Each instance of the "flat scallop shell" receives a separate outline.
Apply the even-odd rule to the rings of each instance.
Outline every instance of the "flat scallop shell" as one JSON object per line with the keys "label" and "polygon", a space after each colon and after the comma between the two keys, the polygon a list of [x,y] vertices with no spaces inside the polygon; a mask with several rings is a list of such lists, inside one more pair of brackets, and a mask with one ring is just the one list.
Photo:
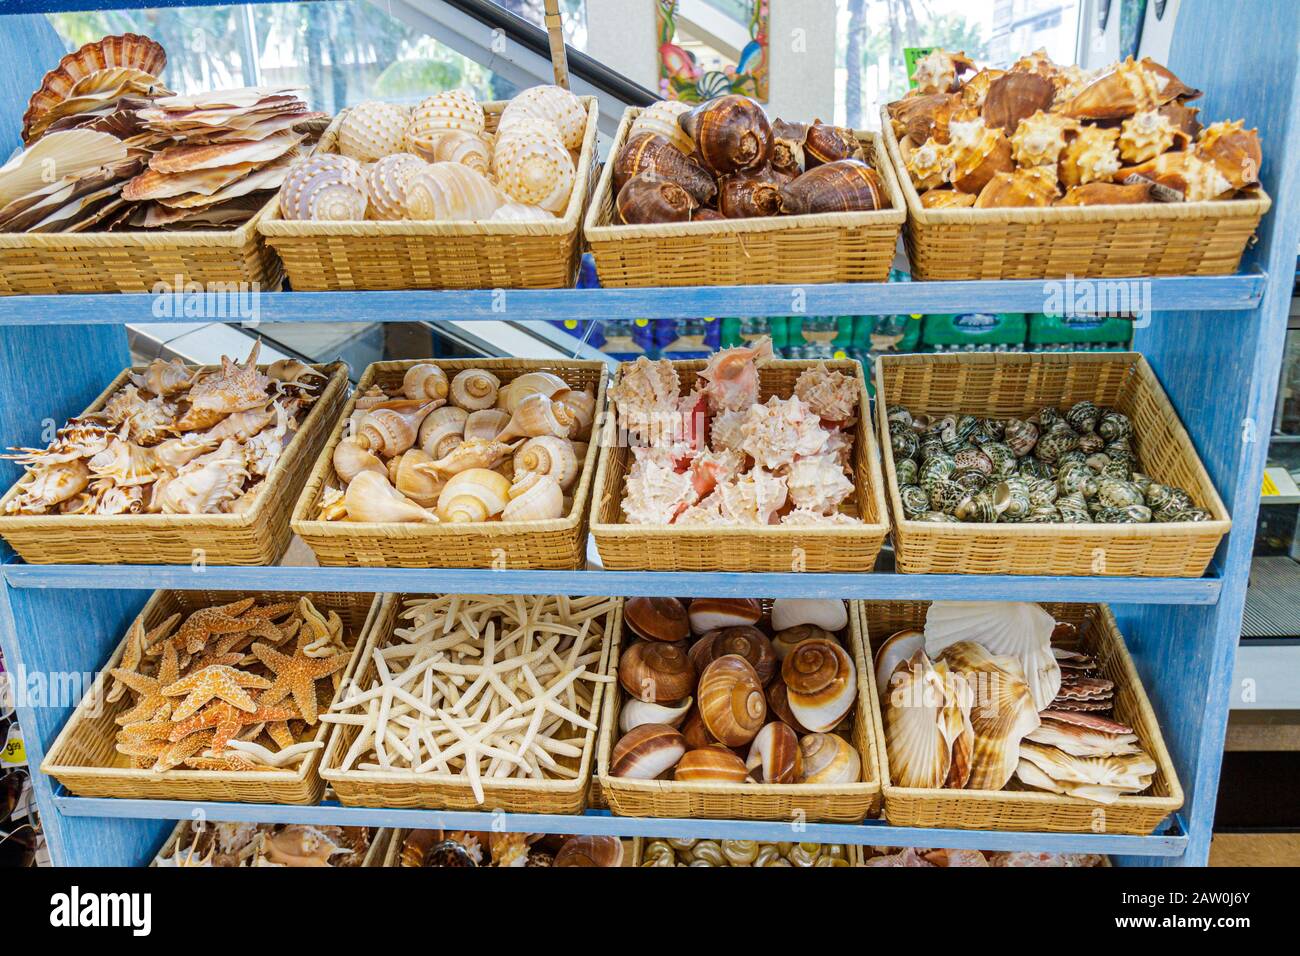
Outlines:
{"label": "flat scallop shell", "polygon": [[108,133],[76,129],[49,134],[12,158],[0,168],[0,208],[50,185],[47,171],[52,167],[58,170],[62,178],[75,177],[100,167],[125,162],[128,156],[128,150],[120,140]]}
{"label": "flat scallop shell", "polygon": [[945,785],[952,759],[951,742],[944,733],[940,719],[947,701],[943,676],[921,649],[897,670],[897,680],[887,689],[881,687],[881,705],[890,775],[894,785],[907,788],[938,788]]}
{"label": "flat scallop shell", "polygon": [[339,154],[364,162],[373,162],[383,157],[402,151],[407,127],[410,119],[409,111],[402,105],[371,100],[362,102],[350,108],[340,122],[337,132],[337,146]]}
{"label": "flat scallop shell", "polygon": [[926,652],[935,658],[947,647],[962,641],[973,641],[993,654],[1017,658],[1030,687],[1036,711],[1047,709],[1061,687],[1061,670],[1051,649],[1051,636],[1056,624],[1053,617],[1036,604],[1025,602],[955,602],[935,601],[928,608],[924,630]]}

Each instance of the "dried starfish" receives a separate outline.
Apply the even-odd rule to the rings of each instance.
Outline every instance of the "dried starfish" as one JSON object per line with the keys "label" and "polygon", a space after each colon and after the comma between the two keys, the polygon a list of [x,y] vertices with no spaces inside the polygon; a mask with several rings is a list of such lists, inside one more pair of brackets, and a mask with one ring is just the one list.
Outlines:
{"label": "dried starfish", "polygon": [[[274,644],[281,644],[289,635],[280,626],[273,623],[276,618],[281,618],[295,610],[294,602],[281,602],[275,604],[252,607],[242,616],[241,620],[255,619],[256,625],[247,632],[250,638],[254,636],[262,637]],[[298,622],[294,621],[289,626],[297,626]]]}
{"label": "dried starfish", "polygon": [[344,653],[325,658],[311,658],[304,653],[304,635],[300,635],[293,656],[283,654],[267,645],[259,643],[252,646],[252,652],[277,678],[259,700],[265,704],[274,704],[292,695],[302,718],[310,725],[315,725],[319,713],[315,682],[331,675],[345,667],[351,655]]}
{"label": "dried starfish", "polygon": [[324,741],[305,741],[275,752],[255,742],[231,739],[227,746],[231,750],[243,753],[263,765],[260,769],[284,769],[299,762],[305,755],[324,747]]}
{"label": "dried starfish", "polygon": [[270,721],[265,729],[267,733],[275,743],[283,749],[293,746],[296,740],[296,736],[292,731],[287,721]]}
{"label": "dried starfish", "polygon": [[[137,673],[147,648],[167,636],[180,618],[180,614],[173,614],[157,627],[146,633],[142,618],[137,618],[133,623],[126,639],[126,647],[119,666],[121,670]],[[120,700],[128,687],[124,682],[115,678],[112,686],[105,699],[109,704]]]}
{"label": "dried starfish", "polygon": [[272,686],[271,681],[258,675],[223,665],[215,665],[191,673],[187,676],[163,688],[162,693],[168,697],[188,695],[172,715],[173,720],[185,720],[215,698],[223,700],[244,711],[252,712],[257,710],[257,705],[244,688],[260,689],[264,690]]}
{"label": "dried starfish", "polygon": [[336,612],[330,610],[328,618],[321,614],[308,598],[304,597],[300,601],[299,610],[306,628],[311,632],[311,636],[303,646],[303,651],[308,657],[317,658],[327,657],[334,653],[345,652],[347,648],[343,640],[343,622]]}
{"label": "dried starfish", "polygon": [[178,632],[169,640],[171,644],[191,655],[202,649],[212,635],[244,632],[256,627],[259,622],[257,618],[240,618],[256,603],[253,597],[229,604],[201,609],[191,614],[185,621]]}
{"label": "dried starfish", "polygon": [[153,768],[156,771],[164,771],[172,769],[209,746],[216,732],[209,730],[190,735],[177,742],[173,742],[159,757]]}
{"label": "dried starfish", "polygon": [[162,691],[179,677],[179,663],[176,649],[169,644],[164,649],[156,677],[148,677],[142,674],[115,668],[109,674],[140,695],[133,708],[119,715],[115,720],[120,726],[148,721],[165,711],[169,714],[174,703]]}
{"label": "dried starfish", "polygon": [[218,753],[224,749],[228,741],[246,726],[272,721],[288,720],[298,714],[293,707],[271,707],[260,705],[252,712],[244,711],[224,701],[218,701],[207,705],[191,717],[173,724],[169,737],[173,743],[193,733],[210,728],[215,729],[215,735],[210,748]]}
{"label": "dried starfish", "polygon": [[207,753],[197,756],[186,758],[183,762],[187,768],[212,771],[235,772],[246,772],[267,769],[245,755],[228,750],[220,755]]}

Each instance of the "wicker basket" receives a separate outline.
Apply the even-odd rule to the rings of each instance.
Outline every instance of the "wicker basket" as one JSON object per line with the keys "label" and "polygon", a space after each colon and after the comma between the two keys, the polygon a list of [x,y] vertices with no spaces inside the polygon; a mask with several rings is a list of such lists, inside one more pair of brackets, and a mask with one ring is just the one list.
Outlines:
{"label": "wicker basket", "polygon": [[596,398],[597,418],[578,482],[574,485],[568,513],[561,518],[529,522],[494,521],[468,524],[407,523],[395,524],[318,520],[319,500],[325,486],[341,487],[332,465],[333,450],[342,437],[357,397],[376,384],[392,394],[398,394],[404,373],[415,361],[376,362],[367,368],[327,444],[321,452],[293,512],[292,529],[314,550],[320,565],[372,567],[488,567],[518,569],[579,569],[586,564],[587,502],[596,469],[597,443],[606,382],[605,364],[596,360],[552,362],[520,359],[435,360],[451,376],[462,369],[483,368],[495,374],[504,385],[529,371],[547,371],[558,375],[575,388],[590,389]]}
{"label": "wicker basket", "polygon": [[[388,841],[387,848],[381,863],[374,864],[392,869],[401,866],[400,858],[403,844],[410,829],[396,829],[392,831],[392,838]],[[638,859],[636,845],[636,838],[621,838],[624,845],[624,868],[635,866]]]}
{"label": "wicker basket", "polygon": [[[1138,353],[968,353],[962,354],[881,356],[876,369],[879,420],[893,521],[893,540],[898,570],[909,573],[1149,576],[1201,576],[1232,522],[1198,455],[1148,362]],[[1214,519],[1203,522],[1124,524],[935,523],[911,520],[904,517],[884,408],[897,403],[914,412],[1026,417],[1044,405],[1064,407],[1085,399],[1118,409],[1133,420],[1135,448],[1144,472],[1160,482],[1184,488]]]}
{"label": "wicker basket", "polygon": [[[827,572],[872,570],[889,528],[882,479],[864,383],[854,446],[855,497],[849,502],[864,523],[854,526],[798,527],[680,527],[625,523],[621,506],[632,453],[619,440],[615,413],[607,415],[592,505],[591,529],[606,570]],[[761,402],[773,395],[789,397],[800,373],[819,362],[777,360],[759,366]],[[682,374],[684,395],[693,386],[696,372],[706,367],[705,361],[681,361],[673,363]],[[861,364],[855,361],[828,361],[827,367],[863,379]]]}
{"label": "wicker basket", "polygon": [[1271,201],[1261,187],[1242,199],[1185,203],[1158,203],[1081,207],[925,209],[907,171],[886,109],[882,111],[882,133],[890,164],[906,199],[907,223],[904,239],[915,280],[1033,279],[1072,276],[1084,278],[1183,275],[1222,275],[1234,273]]}
{"label": "wicker basket", "polygon": [[[614,213],[613,162],[606,162],[583,227],[604,287],[703,286],[751,284],[796,284],[885,281],[894,256],[898,235],[906,216],[903,196],[890,163],[886,160],[880,134],[861,131],[857,133],[884,185],[891,208],[876,211],[755,218],[710,222],[620,225]],[[608,156],[616,156],[641,108],[627,107]]]}
{"label": "wicker basket", "polygon": [[[619,719],[624,695],[617,683],[609,685],[601,718],[598,769],[603,794],[613,815],[632,817],[709,818],[854,823],[879,815],[881,804],[881,777],[877,763],[879,735],[873,721],[876,710],[872,704],[860,611],[850,602],[848,644],[858,675],[858,695],[849,739],[861,757],[863,779],[855,784],[830,785],[681,782],[666,779],[646,780],[613,776],[610,771],[613,750],[619,735]],[[615,636],[609,657],[608,673],[617,677],[622,630]]]}
{"label": "wicker basket", "polygon": [[[888,758],[873,666],[867,669],[874,703],[877,746],[884,787],[884,816],[894,826],[1020,831],[1149,834],[1183,805],[1183,792],[1149,700],[1110,609],[1105,605],[1043,604],[1044,609],[1058,620],[1077,624],[1086,647],[1097,658],[1105,676],[1115,683],[1114,719],[1133,727],[1144,749],[1158,765],[1150,787],[1143,795],[1123,796],[1110,805],[1039,791],[1006,791],[904,788],[890,784]],[[863,629],[869,647],[900,629],[923,627],[928,602],[867,602],[862,605]]]}
{"label": "wicker basket", "polygon": [[[390,828],[374,829],[369,847],[360,865],[364,868],[372,868],[387,865],[386,860],[391,848],[392,837],[395,831]],[[189,824],[190,820],[182,820],[176,824],[168,838],[148,865],[152,868],[160,866],[160,860],[171,856],[178,848],[179,841]]]}
{"label": "wicker basket", "polygon": [[[276,206],[258,224],[261,234],[282,259],[293,288],[298,291],[511,288],[536,289],[572,287],[576,276],[581,252],[579,232],[588,197],[595,158],[598,108],[595,97],[580,97],[587,110],[586,133],[577,159],[573,190],[563,214],[547,222],[457,222],[387,221],[341,222],[285,221]],[[337,126],[345,111],[322,136],[316,152],[335,152]],[[484,103],[488,131],[493,131],[506,102]]]}
{"label": "wicker basket", "polygon": [[[159,772],[131,767],[129,758],[116,753],[117,716],[132,707],[129,694],[112,704],[104,700],[111,668],[117,667],[127,646],[125,637],[48,751],[40,770],[56,779],[77,796],[190,801],[222,801],[308,805],[320,802],[325,785],[316,772],[322,758],[322,749],[309,753],[296,770],[232,772],[185,769],[175,769]],[[336,611],[344,621],[346,638],[352,642],[353,655],[339,685],[345,688],[356,665],[362,639],[370,622],[381,613],[382,596],[356,593],[339,594],[315,593],[306,594],[321,611]],[[174,613],[185,613],[246,598],[243,592],[161,590],[156,592],[138,616],[148,631]],[[259,592],[258,597],[269,602],[296,601],[304,594],[293,592]],[[330,728],[320,721],[311,739],[324,742]]]}
{"label": "wicker basket", "polygon": [[[479,804],[469,783],[460,775],[401,771],[345,770],[338,769],[359,729],[354,725],[337,724],[322,757],[321,776],[329,783],[342,805],[353,806],[481,811],[485,810],[535,814],[577,814],[584,811],[596,747],[596,730],[585,731],[582,756],[576,763],[569,758],[559,758],[559,762],[577,771],[575,779],[483,778],[482,784],[487,804]],[[374,652],[390,643],[404,601],[420,595],[388,595],[382,610],[369,625],[364,647],[355,666],[358,686],[368,686],[375,676]],[[621,625],[622,606],[620,601],[607,614],[601,653],[601,673],[607,659],[612,635]],[[603,685],[596,683],[588,719],[595,723],[600,713]]]}
{"label": "wicker basket", "polygon": [[0,295],[121,292],[128,293],[151,293],[160,287],[178,293],[194,282],[207,289],[239,288],[241,284],[252,290],[273,291],[280,287],[285,273],[277,256],[261,242],[257,231],[260,220],[275,206],[272,200],[244,224],[230,230],[174,231],[163,230],[68,233],[0,233]]}
{"label": "wicker basket", "polygon": [[[643,862],[645,849],[648,839],[640,837],[634,837],[624,843],[630,843],[629,856],[625,862],[625,866],[640,867]],[[864,854],[861,846],[856,844],[846,844],[850,864],[854,867],[860,867],[864,865]]]}
{"label": "wicker basket", "polygon": [[[289,518],[294,503],[345,399],[349,372],[344,363],[313,366],[329,376],[327,383],[248,511],[236,514],[169,515],[159,514],[99,515],[3,515],[4,504],[19,493],[23,477],[0,500],[0,535],[30,564],[179,564],[268,565],[276,562],[292,540]],[[128,383],[130,374],[143,369],[125,369],[82,415],[99,410],[118,389]]]}

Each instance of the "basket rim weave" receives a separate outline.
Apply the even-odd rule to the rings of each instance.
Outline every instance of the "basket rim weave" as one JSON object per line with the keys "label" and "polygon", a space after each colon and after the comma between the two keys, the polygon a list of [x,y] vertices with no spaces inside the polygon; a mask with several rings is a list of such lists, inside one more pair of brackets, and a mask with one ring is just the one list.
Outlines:
{"label": "basket rim weave", "polygon": [[889,160],[905,198],[909,223],[924,226],[974,226],[996,224],[1038,224],[1195,219],[1260,218],[1270,209],[1272,200],[1262,186],[1253,187],[1250,195],[1235,199],[1174,203],[1155,202],[1088,206],[1051,206],[1045,207],[930,209],[924,207],[906,169],[886,106],[881,106],[881,133]]}
{"label": "basket rim weave", "polygon": [[632,123],[642,111],[641,107],[629,106],[625,110],[609,150],[610,160],[606,162],[597,183],[584,224],[584,233],[589,241],[608,241],[620,239],[717,236],[784,231],[803,228],[850,227],[905,223],[906,209],[895,171],[886,157],[879,133],[867,130],[854,130],[860,142],[869,144],[877,160],[872,168],[878,172],[890,202],[890,208],[880,210],[759,217],[678,223],[663,223],[632,225],[600,222],[605,193],[613,194],[613,159],[626,141]]}
{"label": "basket rim weave", "polygon": [[1049,537],[1058,539],[1106,537],[1123,538],[1169,537],[1181,532],[1226,534],[1231,528],[1231,518],[1180,418],[1174,412],[1175,440],[1188,451],[1201,487],[1198,491],[1203,507],[1214,516],[1214,520],[1202,522],[1168,522],[1156,524],[1114,524],[1095,522],[1073,524],[1006,522],[983,523],[969,522],[936,524],[907,518],[899,494],[895,460],[888,434],[885,379],[887,366],[939,364],[1118,364],[1125,361],[1160,402],[1172,410],[1173,406],[1150,365],[1140,351],[1114,352],[1008,353],[920,353],[878,356],[875,365],[877,405],[876,412],[894,530],[899,531],[924,531],[933,534],[938,528],[944,536],[966,537],[985,534],[1006,535],[1019,538]]}
{"label": "basket rim weave", "polygon": [[[325,237],[443,237],[466,236],[565,236],[579,228],[587,198],[591,166],[595,158],[599,107],[596,96],[579,96],[587,115],[583,139],[575,169],[573,186],[563,214],[550,221],[532,222],[488,221],[414,221],[410,220],[310,221],[284,220],[279,211],[279,189],[257,226],[261,236],[302,238]],[[341,110],[317,143],[313,153],[334,153],[338,126],[352,109]],[[485,113],[499,115],[509,101],[490,101],[482,104]]]}
{"label": "basket rim weave", "polygon": [[[27,475],[20,476],[0,498],[0,537],[8,530],[39,530],[52,524],[74,531],[112,530],[125,528],[148,531],[162,531],[188,527],[197,532],[216,526],[229,530],[253,527],[261,522],[269,501],[284,482],[290,479],[287,465],[303,450],[312,432],[326,425],[321,419],[331,394],[347,386],[348,366],[343,361],[309,366],[328,375],[326,382],[268,477],[263,480],[265,487],[260,490],[251,508],[240,513],[176,514],[71,515],[67,514],[11,515],[3,514],[3,506],[20,491]],[[123,370],[77,418],[99,411],[114,393],[128,383],[132,374],[144,372],[147,366],[132,366]],[[220,366],[186,366],[206,372],[220,371]],[[258,365],[264,371],[267,365]]]}

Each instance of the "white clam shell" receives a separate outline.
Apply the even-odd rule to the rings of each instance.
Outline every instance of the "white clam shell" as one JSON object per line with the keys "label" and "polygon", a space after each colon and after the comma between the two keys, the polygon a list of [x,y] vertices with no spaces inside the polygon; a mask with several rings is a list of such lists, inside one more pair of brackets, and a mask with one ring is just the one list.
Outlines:
{"label": "white clam shell", "polygon": [[373,162],[383,157],[402,151],[409,115],[408,109],[402,105],[377,101],[364,101],[349,109],[340,122],[337,132],[337,146],[339,154],[364,162]]}
{"label": "white clam shell", "polygon": [[407,217],[414,220],[437,221],[477,221],[489,219],[504,200],[499,190],[481,174],[460,163],[442,162],[429,165],[413,174],[407,184]]}
{"label": "white clam shell", "polygon": [[848,622],[846,605],[841,599],[778,599],[773,602],[771,614],[773,629],[779,631],[802,624],[813,624],[833,633],[844,628]]}
{"label": "white clam shell", "polygon": [[1022,668],[1037,710],[1047,709],[1061,687],[1061,670],[1051,650],[1051,636],[1055,626],[1055,619],[1036,604],[1025,602],[949,602],[935,601],[928,608],[924,630],[926,651],[933,659],[954,643],[969,641],[979,644],[992,654],[1016,658]]}
{"label": "white clam shell", "polygon": [[620,731],[625,734],[636,727],[645,724],[662,724],[678,727],[689,712],[694,698],[688,697],[674,704],[663,704],[632,699],[627,700],[620,711],[619,724]]}

